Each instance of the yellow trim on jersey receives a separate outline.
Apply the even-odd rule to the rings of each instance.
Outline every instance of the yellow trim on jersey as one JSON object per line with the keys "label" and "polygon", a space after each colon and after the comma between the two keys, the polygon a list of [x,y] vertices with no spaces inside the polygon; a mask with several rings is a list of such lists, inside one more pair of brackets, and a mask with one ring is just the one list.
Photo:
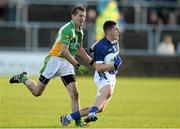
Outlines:
{"label": "yellow trim on jersey", "polygon": [[62,49],[62,41],[60,40],[58,40],[54,47],[49,51],[49,54],[52,56],[59,56]]}

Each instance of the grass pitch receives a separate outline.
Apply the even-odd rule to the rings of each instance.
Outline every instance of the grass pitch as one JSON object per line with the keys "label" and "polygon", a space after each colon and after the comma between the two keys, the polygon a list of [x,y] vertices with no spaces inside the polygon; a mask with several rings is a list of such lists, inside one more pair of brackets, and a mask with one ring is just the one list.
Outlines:
{"label": "grass pitch", "polygon": [[[117,77],[117,84],[113,95],[111,101],[105,111],[104,113],[98,114],[98,121],[94,123],[90,123],[88,127],[91,128],[171,128],[180,128],[180,78],[125,78]],[[55,79],[50,82],[42,96],[38,97],[32,96],[25,86],[21,84],[15,84],[13,85],[8,83],[8,77],[0,77],[0,127],[3,128],[11,127],[12,128],[25,128],[23,127],[32,128],[61,128],[59,120],[60,115],[69,113],[71,112],[70,103],[70,99],[60,79]],[[96,88],[93,81],[93,77],[78,77],[77,79],[79,86],[81,105],[81,107],[89,106],[93,104],[96,94]],[[68,127],[73,128],[75,127],[74,122]]]}

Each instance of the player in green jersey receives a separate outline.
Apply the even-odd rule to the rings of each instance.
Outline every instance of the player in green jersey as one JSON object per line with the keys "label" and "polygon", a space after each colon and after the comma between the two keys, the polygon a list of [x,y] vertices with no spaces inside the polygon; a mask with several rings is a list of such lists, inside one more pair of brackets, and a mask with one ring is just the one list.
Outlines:
{"label": "player in green jersey", "polygon": [[[94,65],[94,62],[91,57],[87,54],[82,46],[83,46],[83,39],[84,35],[83,32],[82,27],[84,23],[86,15],[86,11],[84,7],[79,6],[72,8],[71,16],[72,20],[60,28],[57,34],[55,42],[47,57],[45,58],[43,67],[40,71],[40,75],[39,80],[37,84],[33,81],[29,79],[26,72],[22,72],[21,74],[15,75],[10,79],[10,83],[24,83],[31,93],[35,96],[40,96],[44,90],[50,79],[54,78],[55,77],[60,76],[71,98],[71,104],[73,113],[74,112],[79,110],[80,109],[80,105],[78,96],[78,92],[77,85],[75,77],[75,69],[79,71],[82,75],[87,75],[88,71],[87,67],[78,63],[78,62],[75,58],[76,55],[80,56],[83,60],[91,65]],[[77,126],[83,126],[83,125],[79,119],[75,122]]]}

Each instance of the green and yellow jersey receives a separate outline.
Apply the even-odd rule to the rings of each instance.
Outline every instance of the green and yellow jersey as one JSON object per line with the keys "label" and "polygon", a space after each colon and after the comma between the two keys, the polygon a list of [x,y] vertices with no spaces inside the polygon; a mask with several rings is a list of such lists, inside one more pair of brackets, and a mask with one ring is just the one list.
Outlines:
{"label": "green and yellow jersey", "polygon": [[62,47],[62,43],[63,44],[69,45],[69,50],[72,56],[75,56],[77,53],[78,48],[82,46],[83,44],[83,34],[84,36],[83,31],[81,27],[78,31],[77,28],[74,22],[72,20],[60,28],[58,32],[56,37],[55,42],[52,48],[49,52],[50,55],[53,56],[61,56]]}

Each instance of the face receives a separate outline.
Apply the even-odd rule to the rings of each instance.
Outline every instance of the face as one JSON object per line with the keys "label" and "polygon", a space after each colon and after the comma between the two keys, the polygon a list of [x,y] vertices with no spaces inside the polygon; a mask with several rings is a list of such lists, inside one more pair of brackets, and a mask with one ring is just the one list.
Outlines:
{"label": "face", "polygon": [[117,25],[113,26],[113,27],[110,32],[110,36],[111,36],[113,40],[119,40],[120,29],[119,29],[118,25]]}
{"label": "face", "polygon": [[72,15],[72,19],[75,23],[76,25],[80,27],[83,26],[86,16],[86,12],[84,10],[84,12],[80,10],[77,11],[79,12],[75,15]]}
{"label": "face", "polygon": [[172,38],[170,36],[166,36],[168,37],[165,37],[165,42],[167,43],[171,43],[172,42]]}

